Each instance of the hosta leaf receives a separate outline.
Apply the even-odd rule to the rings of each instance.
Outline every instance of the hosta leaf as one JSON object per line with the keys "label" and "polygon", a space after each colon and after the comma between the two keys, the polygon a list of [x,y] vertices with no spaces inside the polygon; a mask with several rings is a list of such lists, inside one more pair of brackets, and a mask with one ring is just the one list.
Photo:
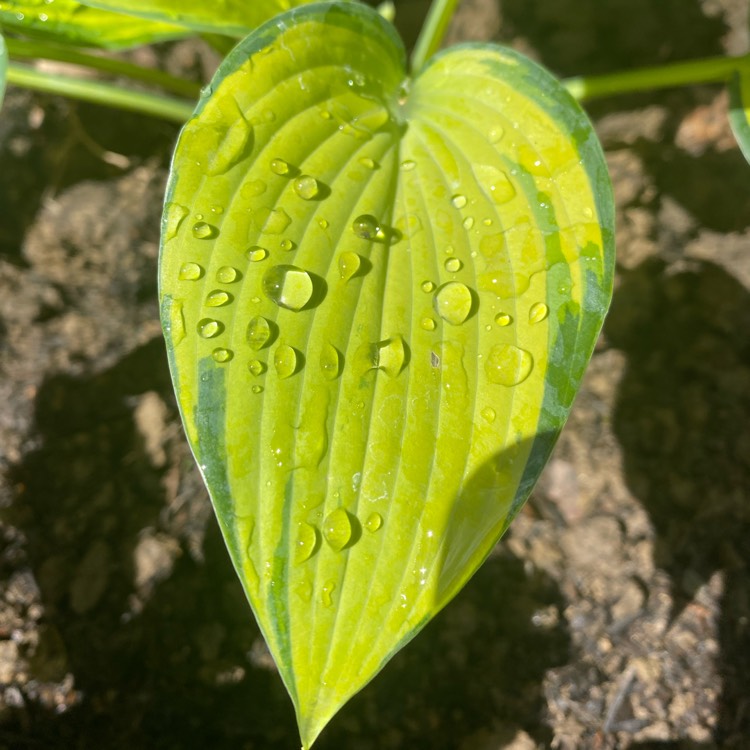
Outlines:
{"label": "hosta leaf", "polygon": [[217,5],[200,0],[85,0],[86,5],[93,7],[133,14],[142,17],[180,24],[196,30],[236,36],[243,36],[277,14],[294,7],[309,3],[312,0],[223,0]]}
{"label": "hosta leaf", "polygon": [[745,65],[741,70],[735,73],[729,85],[730,97],[730,121],[734,135],[746,160],[750,163],[750,66]]}
{"label": "hosta leaf", "polygon": [[208,486],[231,556],[293,701],[306,748],[337,709],[466,584],[528,495],[566,418],[610,300],[613,262],[611,190],[599,144],[579,107],[548,73],[513,51],[494,46],[463,46],[438,55],[412,82],[406,80],[404,51],[391,26],[366,6],[333,4],[290,11],[246,38],[226,60],[179,139],[167,193],[160,267],[162,314],[175,387],[188,437]]}
{"label": "hosta leaf", "polygon": [[87,7],[73,0],[55,0],[51,2],[44,0],[0,0],[0,27],[20,33],[87,46],[115,49],[184,36],[191,33],[187,28]]}

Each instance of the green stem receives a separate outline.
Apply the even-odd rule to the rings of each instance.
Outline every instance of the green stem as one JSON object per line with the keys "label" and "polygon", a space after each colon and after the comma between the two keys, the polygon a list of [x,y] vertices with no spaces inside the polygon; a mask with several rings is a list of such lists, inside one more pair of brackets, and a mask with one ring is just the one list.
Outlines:
{"label": "green stem", "polygon": [[416,75],[437,50],[440,46],[448,26],[457,6],[459,0],[433,0],[433,1],[412,53],[411,62],[412,75]]}
{"label": "green stem", "polygon": [[158,117],[182,124],[191,116],[195,105],[188,101],[170,97],[135,91],[99,82],[88,81],[66,76],[41,72],[28,67],[11,63],[7,69],[7,83],[12,84],[42,92],[66,96],[77,99]]}
{"label": "green stem", "polygon": [[122,76],[135,80],[156,85],[174,94],[197,98],[200,91],[200,85],[184,79],[175,77],[161,71],[145,68],[122,60],[81,52],[77,50],[42,42],[7,39],[7,48],[11,57],[20,59],[41,58],[68,63]]}
{"label": "green stem", "polygon": [[588,77],[567,78],[563,83],[572,96],[578,100],[587,100],[600,97],[628,93],[646,91],[662,88],[705,83],[725,82],[737,71],[744,67],[750,67],[750,54],[740,57],[720,57],[634,70],[627,72]]}

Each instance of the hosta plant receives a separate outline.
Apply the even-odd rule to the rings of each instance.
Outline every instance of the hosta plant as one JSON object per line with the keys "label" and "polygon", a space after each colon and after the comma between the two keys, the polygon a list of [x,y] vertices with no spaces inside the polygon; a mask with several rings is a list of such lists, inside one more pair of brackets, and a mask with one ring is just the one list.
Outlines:
{"label": "hosta plant", "polygon": [[[363,3],[225,2],[218,11],[202,3],[56,0],[55,4],[0,2],[0,21],[8,32],[11,57],[43,56],[105,68],[95,57],[49,40],[110,48],[203,32],[221,47],[221,37],[244,37],[226,57],[193,111],[182,101],[56,77],[11,63],[10,81],[187,120],[176,146],[165,200],[159,274],[162,317],[174,387],[190,445],[205,479],[231,558],[296,709],[303,746],[308,749],[330,718],[461,589],[500,538],[538,478],[570,409],[610,301],[614,261],[613,198],[601,148],[576,98],[694,80],[731,80],[735,133],[748,154],[748,60],[713,60],[565,84],[517,52],[491,44],[462,45],[434,54],[456,2],[436,1],[410,62],[391,22]],[[109,71],[155,83],[184,96],[191,84],[109,59]]]}

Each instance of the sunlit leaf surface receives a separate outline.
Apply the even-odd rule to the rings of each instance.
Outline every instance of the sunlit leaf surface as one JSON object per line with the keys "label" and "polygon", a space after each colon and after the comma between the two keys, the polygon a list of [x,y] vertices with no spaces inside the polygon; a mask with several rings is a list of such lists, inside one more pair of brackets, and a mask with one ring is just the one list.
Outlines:
{"label": "sunlit leaf surface", "polygon": [[750,66],[746,66],[740,71],[735,74],[730,83],[730,121],[734,135],[746,160],[750,163]]}
{"label": "sunlit leaf surface", "polygon": [[0,27],[20,33],[74,44],[112,49],[153,42],[188,35],[190,31],[182,27],[87,7],[72,0],[55,0],[51,2],[44,0],[0,0]]}
{"label": "sunlit leaf surface", "polygon": [[165,208],[160,269],[162,314],[174,382],[189,441],[208,485],[229,551],[297,711],[302,740],[308,748],[330,717],[451,599],[483,561],[529,493],[564,423],[610,301],[613,265],[611,189],[598,143],[583,112],[549,74],[513,51],[493,46],[461,46],[436,57],[414,81],[406,80],[404,51],[391,26],[363,5],[332,5],[293,10],[256,31],[229,56],[182,133],[175,155]]}

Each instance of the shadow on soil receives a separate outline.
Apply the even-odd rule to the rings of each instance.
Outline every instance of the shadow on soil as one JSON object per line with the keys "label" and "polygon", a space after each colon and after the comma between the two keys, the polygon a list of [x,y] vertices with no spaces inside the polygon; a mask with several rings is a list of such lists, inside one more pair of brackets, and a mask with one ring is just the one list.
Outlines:
{"label": "shadow on soil", "polygon": [[723,748],[745,747],[750,733],[747,680],[750,669],[750,606],[747,583],[750,566],[750,366],[750,294],[720,267],[707,262],[686,262],[670,273],[661,262],[649,262],[624,275],[605,329],[610,342],[628,355],[628,367],[620,388],[613,424],[624,451],[626,478],[631,489],[649,513],[657,535],[656,564],[671,575],[675,618],[712,574],[721,571],[725,580],[719,625],[721,650],[719,666],[722,679],[721,710],[715,740]]}

